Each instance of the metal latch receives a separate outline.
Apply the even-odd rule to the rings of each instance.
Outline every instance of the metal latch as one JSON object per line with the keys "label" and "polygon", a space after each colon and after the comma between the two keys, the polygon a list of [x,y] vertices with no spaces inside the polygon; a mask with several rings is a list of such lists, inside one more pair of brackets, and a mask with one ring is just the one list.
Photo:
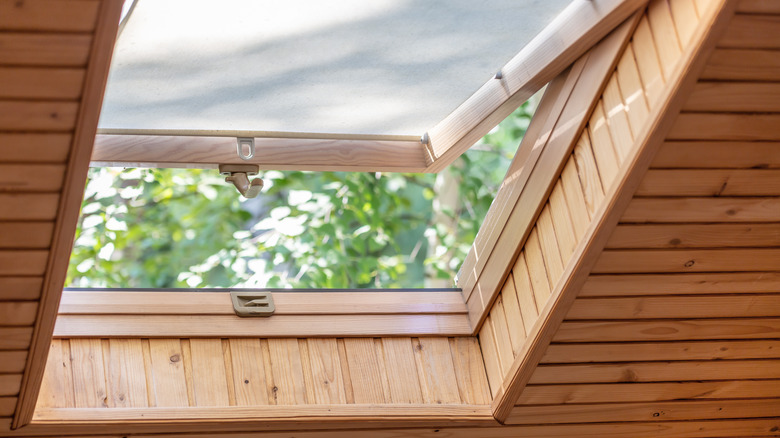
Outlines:
{"label": "metal latch", "polygon": [[243,317],[256,316],[260,316],[264,317],[271,316],[275,310],[275,306],[270,292],[248,291],[231,291],[230,293],[235,313],[239,316]]}

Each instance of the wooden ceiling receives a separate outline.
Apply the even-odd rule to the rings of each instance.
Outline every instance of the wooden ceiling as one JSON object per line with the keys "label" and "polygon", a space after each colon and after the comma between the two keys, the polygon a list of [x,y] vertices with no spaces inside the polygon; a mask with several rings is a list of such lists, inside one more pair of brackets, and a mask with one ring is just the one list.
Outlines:
{"label": "wooden ceiling", "polygon": [[[68,1],[9,2],[0,0],[0,75],[31,86],[0,84],[0,289],[0,436],[100,435],[280,437],[507,437],[511,436],[714,437],[780,436],[780,118],[780,3],[770,0],[652,0],[647,11],[633,19],[604,79],[601,93],[585,104],[588,116],[549,177],[546,194],[523,229],[507,228],[509,234],[525,235],[485,270],[500,279],[478,291],[479,306],[468,305],[474,321],[486,320],[477,338],[313,339],[158,339],[74,338],[54,341],[67,372],[47,373],[45,407],[67,409],[40,411],[36,424],[10,431],[16,406],[31,415],[35,396],[18,401],[18,392],[37,393],[52,327],[71,240],[118,11],[118,2]],[[180,391],[155,392],[155,367],[169,372]],[[162,397],[173,397],[181,410],[155,409]],[[81,411],[66,400],[58,407],[57,397],[66,393],[83,402]],[[204,404],[222,406],[201,408],[191,388],[207,393]],[[244,356],[267,358],[262,367],[250,360],[241,366]],[[334,389],[315,384],[323,372]],[[240,392],[245,380],[263,389]],[[33,338],[45,341],[28,353]],[[564,106],[578,104],[567,95]]]}

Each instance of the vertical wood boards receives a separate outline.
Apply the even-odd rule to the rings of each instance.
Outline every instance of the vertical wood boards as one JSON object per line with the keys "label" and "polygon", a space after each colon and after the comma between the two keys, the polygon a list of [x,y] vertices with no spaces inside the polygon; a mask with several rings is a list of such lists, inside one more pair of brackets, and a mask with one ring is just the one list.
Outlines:
{"label": "vertical wood boards", "polygon": [[489,388],[479,344],[475,338],[421,337],[395,337],[391,338],[278,338],[272,339],[240,338],[218,339],[213,338],[169,339],[110,338],[54,339],[44,379],[40,406],[47,408],[83,407],[88,408],[200,407],[377,404],[447,405],[484,404],[489,402]]}

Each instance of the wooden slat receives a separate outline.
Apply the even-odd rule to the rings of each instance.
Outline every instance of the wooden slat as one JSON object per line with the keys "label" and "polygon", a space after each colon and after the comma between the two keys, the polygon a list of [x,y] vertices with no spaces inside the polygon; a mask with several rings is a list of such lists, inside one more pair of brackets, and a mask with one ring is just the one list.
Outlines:
{"label": "wooden slat", "polygon": [[603,101],[601,99],[597,105],[588,124],[589,129],[588,134],[591,141],[591,145],[601,181],[601,184],[605,191],[610,188],[617,174],[619,164],[617,156],[610,137],[607,123],[606,114],[603,105]]}
{"label": "wooden slat", "polygon": [[0,397],[0,417],[9,417],[13,415],[17,401],[17,397],[12,397]]}
{"label": "wooden slat", "polygon": [[589,224],[590,214],[587,209],[582,185],[578,176],[576,166],[576,158],[571,157],[562,171],[561,180],[564,194],[570,214],[575,240],[578,241],[584,234]]}
{"label": "wooden slat", "polygon": [[759,399],[748,401],[741,400],[733,401],[681,401],[646,403],[570,405],[544,406],[521,406],[514,409],[505,424],[546,424],[569,423],[612,422],[642,421],[687,420],[769,417],[777,415],[778,399]]}
{"label": "wooden slat", "polygon": [[57,133],[42,134],[40,133],[0,133],[0,159],[4,162],[20,162],[31,163],[40,162],[61,163],[65,161],[68,155],[71,138],[71,134]]}
{"label": "wooden slat", "polygon": [[671,11],[678,37],[682,47],[686,47],[689,43],[694,34],[698,21],[698,15],[694,0],[678,0],[670,2]]}
{"label": "wooden slat", "polygon": [[190,339],[190,345],[192,356],[192,373],[194,386],[195,406],[229,406],[227,383],[223,355],[222,344],[219,339]]}
{"label": "wooden slat", "polygon": [[685,296],[598,298],[580,299],[575,301],[566,318],[570,320],[623,319],[666,318],[771,317],[780,315],[780,295],[772,294],[715,295]]}
{"label": "wooden slat", "polygon": [[56,194],[8,194],[0,193],[0,205],[3,205],[3,209],[0,209],[0,220],[51,220],[55,218],[58,205],[59,196]]}
{"label": "wooden slat", "polygon": [[34,301],[5,301],[0,303],[0,326],[28,326],[33,325],[37,314],[38,303]]}
{"label": "wooden slat", "polygon": [[15,351],[0,351],[0,373],[21,373],[24,368],[27,356],[27,352],[23,350],[19,350]]}
{"label": "wooden slat", "polygon": [[[367,292],[347,292],[327,291],[305,292],[272,292],[276,309],[274,315],[331,315],[335,314],[350,315],[413,314],[462,314],[467,311],[460,291],[443,292],[427,291],[376,291]],[[130,314],[149,315],[153,314],[178,315],[235,315],[230,296],[227,292],[107,291],[88,291],[64,291],[59,309],[59,314]]]}
{"label": "wooden slat", "polygon": [[540,246],[547,274],[550,291],[554,288],[558,282],[563,272],[564,268],[554,228],[552,222],[549,204],[542,211],[537,221],[537,228]]}
{"label": "wooden slat", "polygon": [[674,125],[668,135],[668,139],[679,140],[725,140],[767,141],[780,140],[780,132],[776,129],[780,121],[780,114],[748,114],[692,113],[682,113],[677,118]]}
{"label": "wooden slat", "polygon": [[109,407],[143,407],[148,406],[146,374],[141,339],[108,339],[110,351],[109,360],[107,366],[109,395],[107,399]]}
{"label": "wooden slat", "polygon": [[611,275],[592,275],[588,278],[580,292],[579,297],[608,296],[630,296],[634,295],[683,294],[774,293],[780,291],[780,273],[774,272],[746,272],[748,273],[664,274]]}
{"label": "wooden slat", "polygon": [[697,112],[778,112],[780,108],[780,83],[776,82],[698,82],[684,107],[684,111]]}
{"label": "wooden slat", "polygon": [[[649,108],[645,94],[645,90],[640,77],[634,51],[634,43],[628,45],[618,63],[616,74],[617,83],[619,87],[620,94],[625,106],[625,111],[631,131],[632,136],[640,131],[649,114]],[[697,21],[691,22],[695,25]]]}
{"label": "wooden slat", "polygon": [[775,49],[780,48],[780,16],[774,15],[764,15],[736,14],[732,20],[726,32],[718,44],[719,47],[730,48],[771,49]]}
{"label": "wooden slat", "polygon": [[108,393],[106,388],[105,367],[103,357],[103,349],[100,339],[90,338],[92,339],[73,339],[69,341],[70,347],[71,366],[73,371],[73,392],[75,400],[75,406],[84,408],[107,407],[107,397]]}
{"label": "wooden slat", "polygon": [[602,186],[602,179],[596,164],[592,147],[587,129],[582,134],[575,147],[573,155],[575,161],[580,182],[582,186],[587,210],[590,219],[593,215],[603,199],[604,193]]}
{"label": "wooden slat", "polygon": [[753,169],[747,170],[739,169],[707,170],[703,169],[691,170],[649,169],[637,191],[635,196],[760,196],[780,196],[780,170],[768,169]]}
{"label": "wooden slat", "polygon": [[14,327],[8,328],[4,327],[0,327],[0,350],[14,350],[27,349],[30,345],[32,333],[32,328],[28,327]]}
{"label": "wooden slat", "polygon": [[666,83],[661,67],[651,28],[646,14],[641,19],[633,36],[632,45],[636,59],[638,70],[643,86],[648,105],[654,106],[661,97],[665,81]]}
{"label": "wooden slat", "polygon": [[[48,248],[51,242],[53,227],[53,222],[0,222],[0,248],[12,248],[39,249]],[[4,292],[0,291],[0,297],[4,296]],[[1,285],[0,290],[4,289]]]}
{"label": "wooden slat", "polygon": [[445,338],[424,337],[417,340],[414,350],[421,370],[420,377],[423,399],[426,403],[437,404],[457,404],[461,402],[449,341]]}
{"label": "wooden slat", "polygon": [[45,250],[0,250],[0,275],[34,275],[38,276],[43,274],[46,268],[49,252]]}
{"label": "wooden slat", "polygon": [[14,396],[18,394],[20,388],[22,376],[21,374],[0,374],[0,396]]}
{"label": "wooden slat", "polygon": [[245,336],[266,337],[287,337],[291,336],[314,337],[405,335],[442,335],[447,336],[470,335],[471,329],[466,315],[290,315],[273,317],[260,321],[256,319],[243,319],[232,315],[62,315],[57,318],[54,332],[56,337],[87,336],[173,337],[195,337],[214,336],[237,337]]}
{"label": "wooden slat", "polygon": [[154,380],[146,384],[153,385],[157,407],[163,407],[186,406],[190,405],[185,378],[183,355],[180,339],[148,339],[150,347],[150,366]]}
{"label": "wooden slat", "polygon": [[710,319],[655,321],[564,322],[554,337],[554,342],[614,342],[674,340],[748,339],[780,339],[780,319],[772,318],[735,319]]}
{"label": "wooden slat", "polygon": [[521,252],[514,265],[511,278],[515,280],[515,290],[517,294],[525,332],[524,336],[527,337],[538,317],[538,309],[530,279],[526,260],[525,253]]}
{"label": "wooden slat", "polygon": [[652,168],[754,168],[758,169],[767,168],[780,168],[780,143],[764,142],[665,142],[654,159]]}
{"label": "wooden slat", "polygon": [[429,131],[433,153],[436,159],[429,171],[439,171],[467,149],[545,84],[549,82],[582,55],[585,51],[607,35],[619,23],[625,20],[644,3],[632,1],[619,2],[599,0],[595,3],[585,4],[574,3],[564,11],[528,45],[502,68],[503,79],[489,81],[449,116]]}
{"label": "wooden slat", "polygon": [[0,32],[0,65],[39,66],[82,67],[86,65],[92,40],[91,36],[86,34],[47,34]]}
{"label": "wooden slat", "polygon": [[458,337],[456,338],[450,338],[450,347],[452,354],[455,373],[461,400],[464,404],[476,405],[489,403],[490,399],[490,391],[478,339],[474,337]]}
{"label": "wooden slat", "polygon": [[607,124],[615,151],[618,159],[618,163],[622,163],[630,152],[633,146],[633,136],[629,122],[627,112],[627,108],[622,98],[622,94],[618,84],[617,74],[613,74],[604,89],[602,97]]}
{"label": "wooden slat", "polygon": [[500,294],[489,313],[492,323],[493,334],[497,349],[499,363],[502,375],[509,370],[514,359],[514,355],[502,299]]}
{"label": "wooden slat", "polygon": [[707,360],[702,361],[668,362],[633,362],[612,364],[539,365],[528,383],[539,384],[580,383],[624,382],[646,382],[721,380],[733,379],[735,375],[747,380],[754,379],[780,379],[780,362],[775,360]]}
{"label": "wooden slat", "polygon": [[0,67],[0,99],[57,99],[78,100],[81,96],[85,73],[84,69],[66,68],[50,68],[8,67]]}
{"label": "wooden slat", "polygon": [[298,339],[269,339],[268,342],[273,380],[272,394],[276,405],[294,405],[307,403],[302,358]]}
{"label": "wooden slat", "polygon": [[708,272],[769,271],[777,269],[780,258],[780,249],[774,248],[752,248],[748,249],[668,250],[604,250],[591,272],[596,273],[652,273],[675,272]]}
{"label": "wooden slat", "polygon": [[344,382],[337,343],[337,339],[308,339],[309,355],[311,363],[311,368],[314,381],[314,398],[309,400],[310,403],[326,404],[342,404],[347,403]]}
{"label": "wooden slat", "polygon": [[55,407],[74,408],[73,379],[69,343],[67,340],[52,340],[47,358],[46,368],[46,372],[43,377],[43,381],[37,403],[37,407]]}
{"label": "wooden slat", "polygon": [[700,79],[711,80],[744,80],[767,81],[780,81],[780,57],[776,56],[776,52],[771,50],[725,49],[716,49],[702,74]]}
{"label": "wooden slat", "polygon": [[780,4],[772,0],[740,0],[737,7],[737,11],[741,13],[767,13],[780,14]]}
{"label": "wooden slat", "polygon": [[771,358],[780,360],[780,340],[718,341],[615,343],[583,344],[551,344],[546,351],[541,363],[577,363],[610,362],[658,361],[686,360],[759,359]]}
{"label": "wooden slat", "polygon": [[59,190],[62,184],[65,170],[65,165],[37,164],[0,164],[0,191],[5,192],[54,192]]}
{"label": "wooden slat", "polygon": [[0,130],[15,131],[71,131],[75,126],[78,109],[78,104],[74,102],[54,101],[45,102],[41,101],[34,102],[28,101],[0,100]]}
{"label": "wooden slat", "polygon": [[780,208],[780,199],[776,198],[704,198],[638,198],[631,201],[620,220],[624,223],[658,223],[681,222],[776,222]]}
{"label": "wooden slat", "polygon": [[483,323],[479,333],[479,341],[485,366],[485,370],[491,393],[494,397],[498,391],[504,379],[502,372],[495,340],[495,336],[493,332],[492,322],[489,315]]}
{"label": "wooden slat", "polygon": [[21,2],[10,0],[1,0],[0,5],[0,30],[51,31],[65,31],[82,32],[91,31],[95,26],[98,13],[99,2],[95,0],[71,0],[67,1],[47,0],[33,0]]}
{"label": "wooden slat", "polygon": [[648,4],[647,14],[654,41],[663,73],[665,78],[669,79],[679,59],[682,55],[682,51],[672,17],[669,3],[665,1],[653,1]]}
{"label": "wooden slat", "polygon": [[421,385],[413,351],[413,341],[408,338],[383,338],[382,343],[384,354],[383,360],[385,361],[387,373],[389,390],[389,398],[391,403],[423,403],[423,396],[421,390]]}
{"label": "wooden slat", "polygon": [[502,290],[500,299],[503,301],[503,305],[506,318],[507,326],[512,347],[513,355],[517,353],[521,348],[526,336],[523,317],[515,288],[515,281],[511,272]]}
{"label": "wooden slat", "polygon": [[265,405],[269,403],[267,397],[267,386],[265,375],[264,363],[260,341],[256,339],[229,339],[231,358],[233,382],[237,406],[250,406]]}
{"label": "wooden slat", "polygon": [[531,284],[537,309],[537,315],[544,308],[550,295],[550,289],[547,271],[544,261],[537,232],[536,226],[531,232],[524,248],[524,252]]}
{"label": "wooden slat", "polygon": [[780,224],[701,224],[639,225],[621,224],[613,232],[607,244],[607,248],[715,248],[730,247],[773,247],[780,246]]}
{"label": "wooden slat", "polygon": [[42,277],[0,277],[0,300],[34,300],[38,298],[40,291],[42,281]]}
{"label": "wooden slat", "polygon": [[[574,251],[578,241],[575,235],[573,223],[575,220],[570,213],[563,190],[563,185],[560,179],[551,193],[549,200],[550,213],[563,265],[567,263]],[[580,222],[583,218],[577,218]]]}
{"label": "wooden slat", "polygon": [[381,379],[379,365],[373,339],[358,338],[354,339],[345,339],[344,343],[346,350],[349,370],[355,403],[359,404],[366,403],[386,403],[386,398],[381,383]]}
{"label": "wooden slat", "polygon": [[780,396],[780,380],[730,380],[725,381],[657,383],[632,383],[561,385],[529,385],[518,401],[517,405],[532,404],[567,404],[621,402],[621,403],[689,399],[738,399]]}

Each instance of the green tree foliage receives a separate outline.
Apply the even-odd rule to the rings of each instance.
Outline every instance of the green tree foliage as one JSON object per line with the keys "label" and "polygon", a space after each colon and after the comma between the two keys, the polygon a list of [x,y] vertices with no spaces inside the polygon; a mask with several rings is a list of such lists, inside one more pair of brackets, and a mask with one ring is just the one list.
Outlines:
{"label": "green tree foliage", "polygon": [[[391,287],[424,287],[436,278],[443,278],[449,286],[469,249],[530,119],[529,105],[524,105],[447,170],[439,175],[419,174],[320,172],[264,172],[265,189],[257,200],[245,200],[213,170],[91,168],[66,283],[74,287],[293,287],[306,288]],[[444,189],[458,189],[454,201],[449,204],[438,198]]]}

